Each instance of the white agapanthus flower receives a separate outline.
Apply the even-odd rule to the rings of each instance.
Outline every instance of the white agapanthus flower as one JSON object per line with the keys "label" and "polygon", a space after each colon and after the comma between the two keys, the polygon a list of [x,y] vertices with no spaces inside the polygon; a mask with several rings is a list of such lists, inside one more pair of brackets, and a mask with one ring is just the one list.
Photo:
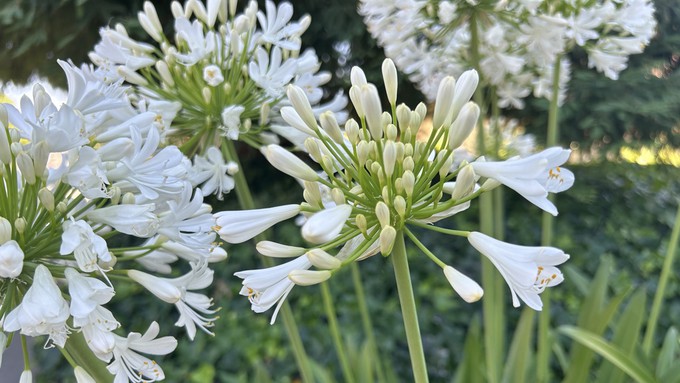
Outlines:
{"label": "white agapanthus flower", "polygon": [[[309,15],[293,21],[293,5],[286,1],[276,4],[270,0],[265,1],[263,10],[252,0],[239,12],[237,2],[224,0],[188,0],[182,5],[175,1],[171,8],[174,19],[174,33],[165,35],[154,5],[148,1],[144,3],[144,10],[138,14],[140,24],[155,42],[152,46],[130,38],[122,25],[100,29],[101,40],[90,54],[91,61],[102,70],[110,81],[128,83],[138,105],[149,105],[148,110],[156,112],[153,118],[163,144],[177,144],[184,154],[194,159],[212,157],[210,161],[218,167],[214,153],[207,153],[212,146],[222,147],[223,164],[239,161],[232,142],[238,140],[257,148],[278,140],[272,132],[287,138],[291,130],[276,118],[281,107],[287,105],[285,90],[287,85],[294,84],[303,87],[313,101],[315,113],[319,114],[327,110],[341,112],[348,102],[341,93],[324,104],[322,87],[330,81],[331,74],[320,71],[320,60],[312,49],[302,50],[301,37],[311,23]],[[205,194],[214,193],[220,197],[235,186],[228,177],[215,176],[204,190]],[[152,110],[153,103],[165,103],[167,110]],[[195,164],[196,172],[204,172],[205,163]],[[338,113],[339,124],[343,124],[347,113]],[[114,126],[113,131],[128,131],[130,127]],[[87,137],[71,134],[66,136],[76,139]],[[124,184],[120,188],[125,192],[127,187],[140,186]],[[121,167],[115,175],[128,174]],[[159,192],[148,187],[144,192]],[[89,179],[90,184],[95,185],[94,176]],[[75,130],[77,126],[65,124]],[[70,117],[65,111],[64,120]]]}
{"label": "white agapanthus flower", "polygon": [[[79,68],[70,63],[59,62],[67,75],[69,86],[68,100],[58,108],[40,84],[34,87],[33,100],[23,97],[19,108],[6,104],[0,105],[0,260],[0,324],[3,335],[14,332],[33,337],[47,336],[46,347],[64,347],[71,334],[81,331],[86,341],[81,349],[68,352],[91,353],[108,364],[116,382],[148,382],[163,379],[162,368],[137,352],[162,355],[172,352],[178,343],[171,337],[155,338],[160,330],[155,323],[144,336],[134,333],[124,336],[118,334],[125,327],[106,306],[116,292],[109,275],[116,274],[115,283],[138,283],[130,276],[145,268],[150,279],[153,272],[170,273],[192,267],[187,275],[170,280],[181,298],[175,303],[180,313],[176,326],[185,327],[192,340],[196,335],[196,327],[207,332],[214,312],[212,300],[198,291],[212,285],[212,271],[207,264],[227,258],[224,249],[216,250],[215,220],[199,189],[194,190],[190,178],[191,163],[176,146],[161,146],[163,125],[172,121],[158,122],[158,118],[173,120],[170,105],[132,104],[121,81],[110,82],[105,69]],[[127,55],[136,56],[145,45],[136,45],[119,31],[105,34],[122,47],[105,57],[124,61]],[[167,256],[162,269],[142,259],[162,248]],[[100,376],[93,366],[83,365],[75,372],[81,381],[88,381],[87,376]],[[120,248],[122,243],[139,243],[130,247]],[[98,58],[108,53],[100,50]]]}
{"label": "white agapanthus flower", "polygon": [[[435,99],[437,85],[444,75],[459,76],[466,67],[478,67],[487,84],[497,88],[500,107],[523,108],[523,99],[533,92],[538,97],[552,98],[552,92],[537,90],[541,77],[558,65],[564,66],[562,57],[576,45],[585,49],[589,57],[589,67],[595,68],[609,78],[616,79],[619,73],[626,68],[628,55],[639,53],[649,43],[655,32],[654,6],[650,0],[593,1],[589,2],[565,1],[557,3],[549,1],[507,1],[489,0],[461,2],[431,2],[411,0],[392,2],[377,0],[362,0],[359,8],[370,33],[384,49],[387,56],[393,59],[430,101]],[[564,100],[569,73],[566,78],[560,78],[560,103]],[[613,38],[621,44],[609,43]]]}
{"label": "white agapanthus flower", "polygon": [[[407,237],[442,269],[446,278],[456,292],[467,302],[478,301],[484,294],[477,283],[440,259],[425,246],[412,231],[413,226],[468,238],[472,244],[490,258],[505,277],[514,292],[534,309],[541,309],[537,293],[561,281],[561,275],[553,267],[561,262],[543,256],[542,250],[553,255],[561,250],[538,248],[539,255],[526,256],[521,261],[533,266],[531,284],[525,284],[529,273],[521,274],[503,256],[506,249],[530,249],[480,237],[480,233],[434,227],[434,223],[465,211],[479,195],[489,191],[501,182],[513,188],[538,206],[552,212],[556,210],[546,197],[548,193],[564,191],[573,184],[573,174],[561,166],[569,156],[569,150],[554,147],[529,157],[498,162],[460,161],[458,149],[477,122],[480,107],[470,100],[478,84],[477,72],[469,70],[457,79],[445,77],[438,88],[430,136],[419,139],[417,133],[428,109],[422,103],[413,110],[405,105],[397,105],[396,67],[388,58],[383,65],[383,79],[394,116],[383,110],[376,87],[368,82],[361,68],[353,68],[351,74],[352,88],[348,92],[361,121],[349,120],[342,132],[327,111],[318,120],[302,89],[292,86],[286,91],[292,107],[282,108],[282,117],[295,129],[308,136],[304,143],[309,157],[323,169],[318,174],[308,162],[276,145],[270,145],[263,149],[266,158],[278,170],[299,180],[304,186],[303,203],[251,210],[223,211],[216,214],[219,236],[228,243],[241,243],[255,237],[277,223],[302,213],[307,218],[301,229],[301,236],[309,243],[309,247],[291,246],[268,241],[258,242],[257,251],[270,257],[298,257],[289,262],[265,269],[240,271],[234,274],[243,279],[241,294],[248,297],[255,312],[263,312],[276,305],[273,321],[280,306],[295,284],[305,286],[322,282],[347,265],[379,253],[389,257],[398,242]],[[480,186],[476,183],[480,176],[489,178]]]}

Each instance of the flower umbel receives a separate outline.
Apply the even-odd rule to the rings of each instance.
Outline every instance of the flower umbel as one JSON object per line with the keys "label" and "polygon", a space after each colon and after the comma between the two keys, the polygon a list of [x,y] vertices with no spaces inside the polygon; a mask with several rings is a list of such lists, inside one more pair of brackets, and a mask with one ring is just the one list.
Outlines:
{"label": "flower umbel", "polygon": [[[267,158],[277,169],[302,181],[304,203],[257,210],[218,213],[219,235],[227,242],[240,243],[253,237],[278,222],[301,212],[306,218],[300,234],[314,247],[302,248],[266,242],[257,245],[266,256],[301,256],[294,261],[268,269],[239,272],[235,274],[244,279],[242,294],[250,297],[254,311],[261,312],[282,301],[295,284],[308,285],[322,282],[351,263],[379,252],[389,256],[399,238],[406,236],[441,268],[454,289],[469,303],[480,299],[483,293],[478,284],[441,260],[424,246],[412,231],[413,226],[460,236],[477,238],[474,233],[437,227],[429,225],[466,210],[473,200],[489,188],[477,187],[476,162],[457,161],[455,150],[476,123],[480,110],[470,99],[478,83],[476,71],[465,72],[457,84],[455,79],[448,77],[441,82],[435,107],[435,124],[429,137],[421,141],[416,134],[427,112],[424,103],[412,110],[405,105],[391,105],[391,113],[382,111],[376,87],[366,82],[361,68],[352,69],[353,85],[349,92],[361,120],[347,120],[341,135],[328,113],[322,114],[320,124],[314,120],[310,105],[293,86],[287,90],[293,106],[281,112],[294,128],[307,135],[304,145],[311,159],[323,169],[319,176],[301,159],[277,146],[269,146]],[[558,148],[553,148],[533,158],[495,163],[480,162],[483,175],[506,183],[505,179],[483,167],[523,170],[530,175],[508,182],[522,192],[522,187],[540,189],[540,193],[522,194],[540,206],[548,191],[557,192],[569,187],[573,178],[557,189],[549,180],[551,169],[565,162],[569,152]],[[384,67],[385,81],[390,83],[390,100],[396,100],[391,63],[388,59]],[[515,288],[521,298],[530,297],[528,292]],[[530,305],[538,310],[537,295]],[[505,263],[497,262],[497,267],[503,272]],[[553,279],[544,285],[552,287],[557,279]],[[560,168],[565,178],[572,173]]]}

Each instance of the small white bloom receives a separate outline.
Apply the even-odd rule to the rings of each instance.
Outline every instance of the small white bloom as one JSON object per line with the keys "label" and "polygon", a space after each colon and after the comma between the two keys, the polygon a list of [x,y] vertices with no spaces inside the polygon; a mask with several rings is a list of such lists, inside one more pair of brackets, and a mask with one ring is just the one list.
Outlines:
{"label": "small white bloom", "polygon": [[479,285],[479,284],[467,276],[452,267],[447,265],[443,270],[447,279],[453,288],[466,302],[471,303],[475,302],[482,298],[483,294],[483,290]]}
{"label": "small white bloom", "polygon": [[234,180],[231,176],[233,169],[236,165],[234,162],[225,162],[223,155],[217,147],[210,146],[203,157],[198,155],[194,158],[193,170],[190,175],[190,179],[193,185],[200,185],[202,192],[206,195],[215,194],[218,200],[222,200],[224,194],[230,192],[235,186]]}
{"label": "small white bloom", "polygon": [[222,121],[223,126],[220,128],[224,131],[224,135],[228,138],[232,140],[237,140],[240,132],[241,122],[241,115],[245,109],[245,107],[238,105],[231,105],[224,108],[221,115]]}
{"label": "small white bloom", "polygon": [[213,87],[217,86],[223,82],[224,78],[222,74],[221,68],[216,65],[211,65],[206,66],[203,70],[203,77],[207,84]]}
{"label": "small white bloom", "polygon": [[74,318],[82,319],[87,317],[99,306],[108,303],[115,293],[112,287],[97,279],[82,275],[72,268],[67,268],[64,273],[68,282],[69,294],[71,301],[69,311]]}
{"label": "small white bloom", "polygon": [[15,278],[21,274],[23,267],[24,253],[16,241],[10,240],[0,246],[0,278]]}
{"label": "small white bloom", "polygon": [[265,4],[266,10],[266,15],[261,11],[257,11],[257,18],[261,26],[262,32],[260,39],[267,43],[272,44],[286,50],[295,51],[300,51],[300,41],[291,37],[299,34],[303,31],[300,23],[290,23],[293,13],[293,8],[291,4],[287,2],[281,2],[277,8],[273,1],[268,0]]}
{"label": "small white bloom", "polygon": [[517,192],[536,206],[553,215],[557,215],[557,209],[547,198],[549,192],[556,193],[566,190],[572,186],[574,181],[574,176],[572,172],[560,166],[568,160],[571,150],[554,147],[527,157],[519,159],[512,159],[500,162],[486,162],[478,160],[471,164],[476,174],[480,176],[496,180]]}
{"label": "small white bloom", "polygon": [[515,245],[503,242],[478,232],[471,232],[468,237],[469,242],[492,262],[501,274],[510,288],[514,307],[520,307],[519,298],[534,310],[541,311],[542,303],[539,294],[547,287],[555,286],[563,281],[563,275],[556,266],[561,264],[568,260],[569,256],[559,249],[552,247],[532,247]]}
{"label": "small white bloom", "polygon": [[240,294],[249,298],[252,310],[257,313],[261,313],[266,311],[276,304],[276,307],[270,323],[271,325],[275,322],[278,312],[285,299],[293,287],[293,283],[288,277],[289,273],[295,270],[308,270],[312,265],[307,256],[303,255],[295,259],[280,265],[263,269],[247,270],[238,272],[233,275],[243,279],[243,287],[240,292]]}
{"label": "small white bloom", "polygon": [[98,235],[94,233],[90,225],[86,222],[82,220],[75,221],[74,219],[64,221],[63,226],[62,240],[60,248],[60,254],[65,255],[73,253],[80,269],[86,272],[92,272],[98,269],[97,265],[99,260],[106,262],[111,261],[111,256],[106,241]]}
{"label": "small white bloom", "polygon": [[216,37],[214,32],[210,31],[205,35],[203,31],[204,26],[199,20],[194,20],[192,24],[185,18],[182,17],[175,20],[175,29],[178,43],[185,42],[189,52],[183,53],[175,52],[174,55],[181,64],[188,65],[193,65],[211,53],[215,50],[215,45]]}
{"label": "small white bloom", "polygon": [[270,208],[233,211],[222,211],[214,214],[218,228],[218,233],[222,239],[229,243],[235,244],[244,242],[252,238],[261,233],[273,225],[284,220],[294,217],[300,212],[300,206],[295,204],[291,204]]}
{"label": "small white bloom", "polygon": [[283,62],[281,49],[275,46],[271,51],[271,58],[263,48],[258,47],[255,54],[257,59],[256,61],[251,61],[248,68],[249,74],[252,79],[270,98],[275,99],[281,97],[284,92],[284,87],[294,78],[297,64],[295,58],[289,58]]}
{"label": "small white bloom", "polygon": [[50,272],[46,266],[40,264],[36,268],[32,284],[26,292],[20,304],[6,316],[3,326],[4,331],[11,332],[20,330],[22,334],[32,336],[48,335],[47,348],[55,344],[63,348],[69,332],[66,322],[69,316],[69,305],[64,299]]}

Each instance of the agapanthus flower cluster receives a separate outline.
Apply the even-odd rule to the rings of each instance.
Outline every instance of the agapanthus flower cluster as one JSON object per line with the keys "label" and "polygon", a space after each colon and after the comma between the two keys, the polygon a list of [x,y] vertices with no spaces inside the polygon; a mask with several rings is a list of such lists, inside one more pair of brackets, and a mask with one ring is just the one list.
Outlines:
{"label": "agapanthus flower cluster", "polygon": [[104,70],[108,78],[121,78],[130,83],[149,105],[157,105],[177,114],[172,124],[164,124],[161,135],[178,144],[184,153],[195,157],[196,176],[194,181],[205,186],[205,193],[215,193],[219,198],[234,187],[232,176],[238,169],[226,147],[216,152],[224,140],[240,140],[258,148],[265,143],[277,142],[277,137],[272,132],[288,137],[290,130],[275,117],[285,101],[285,86],[294,84],[305,90],[318,115],[325,110],[341,111],[348,102],[342,94],[322,105],[323,91],[321,87],[332,78],[328,72],[319,72],[320,63],[313,49],[301,50],[300,37],[311,23],[309,15],[293,22],[293,6],[285,1],[277,5],[268,0],[263,10],[258,9],[257,1],[250,1],[242,13],[237,13],[237,2],[225,0],[188,0],[183,6],[175,0],[171,5],[174,21],[172,34],[166,35],[153,4],[147,1],[138,16],[140,24],[157,45],[153,45],[133,40],[122,25],[100,29],[101,40],[90,54],[91,61]]}
{"label": "agapanthus flower cluster", "polygon": [[[160,365],[142,354],[165,355],[176,349],[177,341],[171,336],[159,337],[159,325],[154,321],[143,334],[124,331],[115,313],[106,308],[119,284],[138,284],[166,303],[175,304],[179,315],[176,325],[185,328],[189,338],[194,338],[197,328],[208,333],[216,317],[211,298],[198,291],[211,286],[213,275],[208,263],[225,259],[227,253],[217,245],[211,206],[204,204],[200,189],[194,190],[189,180],[191,162],[174,146],[160,147],[159,112],[134,108],[121,81],[109,83],[101,81],[102,73],[86,66],[79,68],[67,62],[59,61],[68,79],[68,99],[61,105],[55,105],[41,85],[34,85],[32,99],[26,96],[21,99],[20,110],[9,104],[0,105],[0,313],[3,341],[16,335],[46,338],[45,348],[57,347],[73,356],[69,338],[79,332],[83,334],[88,351],[107,364],[116,382],[147,382],[164,379]],[[75,373],[82,378],[90,366],[80,366]]]}
{"label": "agapanthus flower cluster", "polygon": [[362,0],[360,10],[371,34],[385,50],[386,55],[416,84],[429,100],[434,100],[438,82],[445,75],[458,76],[465,68],[478,65],[486,82],[497,88],[500,107],[523,107],[522,99],[533,93],[538,97],[552,98],[553,67],[560,65],[560,103],[564,98],[569,77],[569,62],[562,56],[576,46],[582,47],[588,53],[589,65],[613,79],[626,67],[629,55],[640,53],[653,37],[656,25],[653,5],[650,0],[548,1],[503,0],[453,1],[402,1]]}
{"label": "agapanthus flower cluster", "polygon": [[349,119],[342,130],[331,112],[323,113],[318,122],[303,91],[292,85],[287,91],[293,107],[282,108],[283,117],[294,127],[307,135],[305,146],[310,156],[323,170],[319,173],[297,156],[277,145],[262,148],[267,160],[279,170],[302,181],[304,203],[252,210],[219,212],[215,214],[220,237],[231,244],[247,241],[278,222],[303,214],[307,217],[300,234],[309,244],[308,248],[265,241],[259,242],[256,247],[261,254],[272,257],[295,257],[292,261],[270,268],[236,272],[237,276],[244,279],[241,294],[249,297],[253,311],[262,312],[276,305],[273,321],[281,304],[295,284],[310,285],[324,281],[349,264],[379,253],[388,256],[399,236],[406,236],[442,269],[455,290],[469,303],[482,297],[483,291],[478,284],[430,252],[412,230],[415,226],[465,237],[478,250],[494,263],[509,285],[515,306],[522,300],[537,311],[541,309],[540,292],[564,280],[556,266],[566,261],[569,255],[553,247],[524,247],[501,242],[481,233],[444,229],[432,224],[468,209],[475,198],[501,184],[508,186],[545,211],[557,215],[557,210],[547,197],[548,193],[566,190],[573,184],[573,174],[560,166],[568,159],[570,151],[555,147],[527,157],[498,162],[486,161],[482,158],[455,166],[455,151],[475,126],[480,112],[477,104],[469,101],[479,83],[476,71],[466,71],[456,80],[449,76],[445,77],[438,88],[433,118],[433,130],[425,140],[418,140],[416,134],[426,114],[426,106],[421,103],[414,110],[403,104],[397,106],[397,75],[395,65],[388,58],[383,65],[383,76],[391,112],[383,111],[376,86],[367,82],[364,74],[359,67],[352,68],[350,96],[360,120]]}

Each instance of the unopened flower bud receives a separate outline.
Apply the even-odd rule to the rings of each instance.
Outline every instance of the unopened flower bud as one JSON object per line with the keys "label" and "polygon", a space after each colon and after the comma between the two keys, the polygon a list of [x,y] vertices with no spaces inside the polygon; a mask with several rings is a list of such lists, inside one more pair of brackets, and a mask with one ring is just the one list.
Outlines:
{"label": "unopened flower bud", "polygon": [[265,256],[271,257],[282,258],[297,257],[305,253],[306,250],[304,248],[286,245],[270,241],[261,241],[256,244],[256,250],[261,254]]}
{"label": "unopened flower bud", "polygon": [[[419,121],[418,124],[414,125],[412,119],[412,125],[410,126],[418,127],[421,125],[420,124],[424,119],[427,114],[427,106],[422,102],[421,102],[416,106],[415,111],[419,117]],[[413,119],[413,114],[412,117]]]}
{"label": "unopened flower bud", "polygon": [[384,256],[388,256],[391,252],[393,248],[396,237],[396,229],[391,226],[385,226],[381,231],[379,240],[380,244],[380,251]]}
{"label": "unopened flower bud", "polygon": [[396,141],[396,140],[398,134],[398,130],[396,126],[390,123],[388,123],[385,128],[385,135],[388,140],[392,141]]}
{"label": "unopened flower bud", "polygon": [[394,182],[395,190],[397,193],[398,194],[402,194],[404,191],[403,181],[401,177],[397,177]]}
{"label": "unopened flower bud", "polygon": [[454,98],[449,111],[452,120],[456,117],[463,106],[470,100],[476,89],[479,81],[479,77],[477,71],[473,69],[464,72],[458,79],[456,85]]}
{"label": "unopened flower bud", "polygon": [[378,220],[382,228],[383,227],[388,226],[390,223],[390,213],[389,208],[383,201],[379,201],[376,205],[375,209],[375,213]]}
{"label": "unopened flower bud", "polygon": [[332,275],[330,271],[326,270],[293,270],[288,274],[288,278],[297,285],[304,286],[308,286],[317,284],[325,281],[329,279]]}
{"label": "unopened flower bud", "polygon": [[38,177],[42,177],[45,172],[50,152],[47,141],[41,141],[32,148],[33,156],[32,154],[33,160],[34,174]]}
{"label": "unopened flower bud", "polygon": [[9,125],[8,117],[8,113],[6,108],[4,105],[0,104],[0,125],[1,123],[4,129],[8,129]]}
{"label": "unopened flower bud", "polygon": [[61,202],[57,203],[56,209],[59,213],[64,214],[67,212],[68,208],[67,204],[63,201],[59,201]]}
{"label": "unopened flower bud", "polygon": [[319,188],[318,184],[314,182],[304,181],[305,186],[303,192],[303,196],[305,200],[312,206],[317,206],[322,207],[322,197]]}
{"label": "unopened flower bud", "polygon": [[345,124],[345,132],[350,142],[355,145],[359,142],[360,138],[360,133],[359,128],[360,130],[358,123],[353,119],[349,119]]}
{"label": "unopened flower bud", "polygon": [[394,198],[394,200],[393,205],[398,215],[403,219],[405,215],[407,205],[405,200],[402,196],[398,195]]}
{"label": "unopened flower bud", "polygon": [[211,92],[210,88],[206,87],[203,87],[202,90],[202,95],[205,102],[209,104],[211,100]]}
{"label": "unopened flower bud", "polygon": [[459,147],[469,135],[474,128],[479,117],[480,111],[479,107],[473,102],[467,102],[462,108],[455,121],[450,125],[449,132],[448,149],[453,150]]}
{"label": "unopened flower bud", "polygon": [[14,225],[15,228],[19,234],[23,234],[25,231],[27,224],[27,223],[25,219],[26,218],[20,217],[15,220]]}
{"label": "unopened flower bud", "polygon": [[487,192],[491,190],[492,190],[501,185],[502,184],[498,181],[494,179],[488,178],[481,186],[481,187],[482,192]]}
{"label": "unopened flower bud", "polygon": [[[17,129],[9,129],[9,134],[11,141],[11,143],[17,143],[20,145],[21,135],[20,131]],[[14,153],[14,148],[11,148],[12,152],[16,155],[16,153]],[[20,151],[21,149],[22,151],[22,146],[20,146]]]}
{"label": "unopened flower bud", "polygon": [[162,81],[167,85],[172,88],[175,84],[174,79],[173,79],[168,66],[166,62],[161,60],[158,60],[155,65],[156,69],[160,76]]}
{"label": "unopened flower bud", "polygon": [[414,189],[415,185],[415,177],[412,171],[408,170],[406,170],[403,175],[402,177],[404,189],[406,193],[406,195],[410,198],[413,194]]}
{"label": "unopened flower bud", "polygon": [[302,89],[298,87],[293,85],[289,85],[286,90],[289,99],[292,105],[297,112],[308,127],[313,130],[317,129],[316,117],[315,117],[308,99],[305,93]]}
{"label": "unopened flower bud", "polygon": [[140,11],[138,14],[138,19],[139,23],[142,27],[155,41],[159,42],[163,41],[161,30],[160,28],[158,29],[154,26],[148,15]]}
{"label": "unopened flower bud", "polygon": [[336,143],[341,144],[344,142],[344,137],[335,117],[334,113],[330,111],[324,111],[320,116],[320,122],[321,126],[324,130]]}
{"label": "unopened flower bud", "polygon": [[216,263],[224,261],[228,258],[228,254],[227,252],[223,247],[219,246],[214,246],[210,251],[210,253],[207,259],[209,263]]}
{"label": "unopened flower bud", "polygon": [[396,105],[397,91],[398,84],[396,67],[391,59],[388,58],[383,61],[382,68],[382,73],[385,87],[388,99],[391,105]]}
{"label": "unopened flower bud", "polygon": [[47,211],[52,212],[53,212],[55,207],[55,203],[54,196],[50,190],[44,187],[39,190],[38,195],[40,201]]}
{"label": "unopened flower bud", "polygon": [[312,243],[322,243],[327,242],[335,238],[339,235],[352,212],[352,206],[344,204],[322,210],[311,216],[302,227],[301,232],[304,239]]}
{"label": "unopened flower bud", "polygon": [[136,203],[136,199],[134,194],[130,192],[126,192],[123,196],[122,198],[122,202],[120,203],[129,205],[134,204]]}
{"label": "unopened flower bud", "polygon": [[408,128],[410,124],[410,120],[411,110],[406,105],[402,103],[396,107],[396,114],[398,123],[401,130],[403,131]]}
{"label": "unopened flower bud", "polygon": [[293,177],[294,177],[309,181],[316,181],[318,177],[317,173],[303,161],[292,153],[277,145],[268,145],[268,146],[261,148],[267,160],[277,169]]}
{"label": "unopened flower bud", "polygon": [[116,205],[120,202],[121,196],[122,193],[120,188],[117,186],[112,186],[110,189],[111,196],[110,200],[112,205]]}
{"label": "unopened flower bud", "polygon": [[225,94],[225,95],[229,95],[231,92],[232,88],[230,84],[231,83],[225,82],[223,86],[223,90]]}
{"label": "unopened flower bud", "polygon": [[[9,133],[6,126],[0,121],[0,162],[5,165],[10,163],[12,161],[10,149],[10,140]],[[0,105],[0,110],[5,110],[4,105]]]}
{"label": "unopened flower bud", "polygon": [[350,74],[350,78],[352,86],[361,86],[367,84],[366,76],[361,68],[357,66],[353,67],[352,68]]}
{"label": "unopened flower bud", "polygon": [[367,230],[367,222],[366,217],[362,214],[358,214],[355,218],[355,223],[357,227],[362,233],[366,234]]}
{"label": "unopened flower bud", "polygon": [[16,157],[16,163],[18,167],[21,172],[22,176],[29,185],[33,185],[36,181],[36,176],[35,171],[31,157],[27,153],[22,151]]}
{"label": "unopened flower bud", "polygon": [[337,188],[335,188],[331,190],[331,196],[333,200],[337,205],[341,205],[346,203],[346,200],[344,195],[341,189]]}
{"label": "unopened flower bud", "polygon": [[[439,177],[444,178],[449,172],[453,162],[453,156],[449,154],[443,162],[439,170]],[[447,153],[443,151],[439,153]]]}
{"label": "unopened flower bud", "polygon": [[453,101],[456,82],[452,76],[446,76],[440,82],[436,98],[433,119],[433,129],[436,130],[443,127]]}
{"label": "unopened flower bud", "polygon": [[309,260],[315,267],[320,269],[327,270],[333,270],[338,268],[343,264],[340,260],[325,251],[321,249],[316,248],[310,250],[306,253]]}
{"label": "unopened flower bud", "polygon": [[23,145],[13,139],[13,141],[10,146],[10,149],[12,153],[15,157],[20,153],[23,152]]}
{"label": "unopened flower bud", "polygon": [[358,142],[357,147],[357,157],[359,164],[359,166],[364,166],[366,163],[369,157],[370,151],[370,147],[368,143],[368,142],[362,140]]}
{"label": "unopened flower bud", "polygon": [[309,137],[305,139],[304,144],[306,150],[312,159],[317,163],[321,163],[323,157],[319,147],[317,139],[313,137]]}
{"label": "unopened flower bud", "polygon": [[387,178],[391,178],[391,177],[394,172],[395,167],[396,163],[396,147],[394,141],[386,141],[383,151],[383,156],[384,172]]}
{"label": "unopened flower bud", "polygon": [[12,227],[10,221],[5,218],[0,216],[0,245],[4,244],[12,238]]}
{"label": "unopened flower bud", "polygon": [[451,266],[445,266],[443,269],[445,276],[453,288],[466,302],[471,303],[475,302],[482,298],[483,294],[483,290],[478,283],[460,272]]}
{"label": "unopened flower bud", "polygon": [[361,103],[364,109],[366,120],[371,137],[375,140],[381,139],[383,135],[382,118],[382,109],[379,96],[376,88],[373,84],[362,85],[360,91]]}
{"label": "unopened flower bud", "polygon": [[472,165],[468,164],[461,169],[457,175],[455,185],[450,197],[455,200],[459,200],[469,195],[474,190],[475,180],[476,177]]}
{"label": "unopened flower bud", "polygon": [[269,115],[271,111],[271,107],[269,102],[264,102],[261,107],[260,110],[260,120],[259,122],[261,126],[269,124],[268,123],[269,119]]}

